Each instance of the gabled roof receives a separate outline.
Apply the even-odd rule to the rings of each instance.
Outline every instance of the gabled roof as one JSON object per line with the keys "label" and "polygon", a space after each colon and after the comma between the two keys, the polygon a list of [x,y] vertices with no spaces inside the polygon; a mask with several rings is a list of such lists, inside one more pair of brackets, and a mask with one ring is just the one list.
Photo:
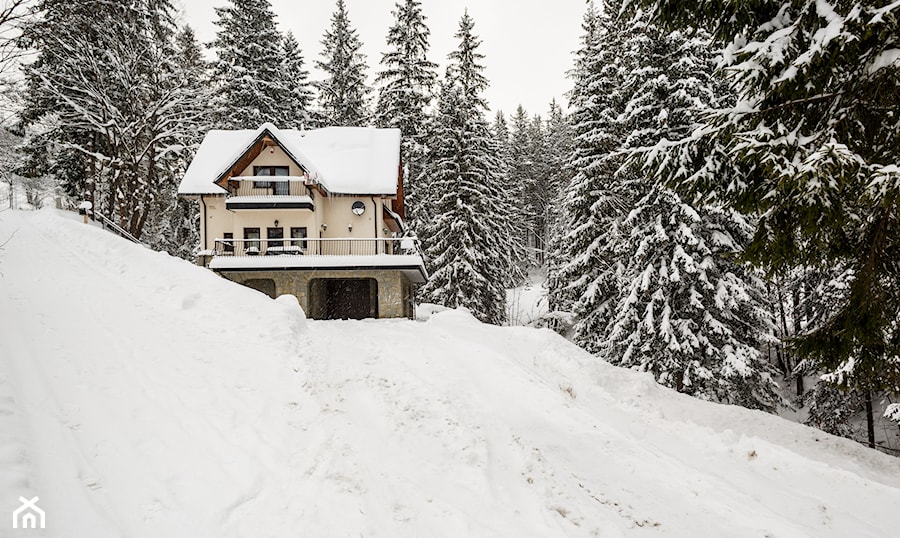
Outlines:
{"label": "gabled roof", "polygon": [[400,134],[399,129],[384,129],[353,127],[334,127],[305,131],[289,129],[282,130],[267,122],[255,130],[212,130],[207,133],[185,174],[178,191],[181,195],[222,194],[228,192],[216,183],[229,175],[261,144],[275,143],[328,192],[338,194],[380,194],[393,196],[397,193],[399,164]]}

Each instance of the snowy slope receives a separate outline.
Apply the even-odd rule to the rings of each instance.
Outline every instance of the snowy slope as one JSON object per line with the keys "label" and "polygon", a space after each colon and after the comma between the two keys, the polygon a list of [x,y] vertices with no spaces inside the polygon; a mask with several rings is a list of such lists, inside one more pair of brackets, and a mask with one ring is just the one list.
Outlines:
{"label": "snowy slope", "polygon": [[656,386],[648,377],[604,365],[548,330],[485,326],[459,310],[436,313],[427,321],[305,321],[296,306],[272,300],[184,262],[133,245],[63,214],[0,212],[0,242],[15,233],[0,254],[0,513],[10,514],[24,497],[38,496],[47,514],[47,531],[11,530],[8,515],[0,518],[0,536],[182,537],[297,536],[665,536],[896,537],[900,494],[899,460],[769,415],[696,401]]}

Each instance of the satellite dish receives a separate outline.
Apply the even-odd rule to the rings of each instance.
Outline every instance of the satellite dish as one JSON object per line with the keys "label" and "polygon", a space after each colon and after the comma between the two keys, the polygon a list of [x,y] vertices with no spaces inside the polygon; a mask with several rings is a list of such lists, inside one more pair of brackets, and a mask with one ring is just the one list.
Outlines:
{"label": "satellite dish", "polygon": [[354,214],[358,216],[363,214],[365,211],[365,205],[363,202],[359,201],[355,201],[352,205],[351,210]]}

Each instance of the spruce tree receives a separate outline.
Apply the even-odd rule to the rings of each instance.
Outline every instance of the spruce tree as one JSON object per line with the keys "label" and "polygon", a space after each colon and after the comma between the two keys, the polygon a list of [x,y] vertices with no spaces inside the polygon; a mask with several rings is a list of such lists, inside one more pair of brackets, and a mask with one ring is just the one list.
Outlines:
{"label": "spruce tree", "polygon": [[287,97],[283,104],[282,120],[280,126],[286,128],[304,129],[311,126],[312,120],[311,108],[313,97],[312,86],[308,79],[309,73],[304,66],[304,59],[299,45],[292,33],[288,32],[281,41],[281,69],[287,91]]}
{"label": "spruce tree", "polygon": [[217,97],[214,103],[216,127],[224,129],[253,129],[265,122],[280,124],[285,120],[283,116],[283,105],[289,94],[282,71],[281,36],[277,29],[269,0],[229,0],[229,5],[214,8],[218,19],[214,22],[219,28],[212,44],[216,51],[216,60],[213,66],[214,80],[218,88]]}
{"label": "spruce tree", "polygon": [[401,157],[404,164],[403,174],[407,219],[414,224],[418,215],[421,196],[417,187],[427,147],[428,110],[437,79],[437,65],[427,59],[430,31],[418,0],[400,0],[393,11],[394,23],[389,29],[386,40],[389,50],[382,54],[381,63],[382,69],[377,76],[378,94],[374,120],[378,127],[392,127],[401,129]]}
{"label": "spruce tree", "polygon": [[502,164],[497,157],[497,145],[485,119],[487,106],[481,94],[489,83],[482,73],[480,41],[473,33],[473,20],[465,13],[455,36],[459,39],[459,47],[449,55],[450,62],[438,101],[434,131],[429,144],[431,149],[424,173],[430,180],[428,205],[434,209],[433,217],[421,224],[421,238],[425,246],[431,277],[421,291],[424,300],[452,307],[467,307],[481,321],[498,324],[506,318],[505,284],[516,266],[510,207],[511,197],[502,187]]}
{"label": "spruce tree", "polygon": [[326,31],[321,42],[323,45],[322,60],[316,62],[317,67],[326,74],[326,79],[315,85],[318,91],[319,115],[318,122],[323,125],[340,126],[365,126],[369,123],[368,95],[370,90],[366,83],[366,70],[365,57],[360,51],[362,44],[355,29],[351,27],[344,0],[337,0],[336,9],[332,16],[330,29]]}
{"label": "spruce tree", "polygon": [[[896,330],[900,312],[900,211],[900,175],[896,163],[900,148],[900,69],[896,61],[896,37],[900,28],[900,5],[871,0],[850,3],[765,1],[753,9],[743,9],[735,0],[635,0],[631,3],[650,8],[664,24],[679,28],[697,24],[717,29],[718,45],[725,53],[722,66],[738,96],[738,102],[711,118],[706,128],[683,139],[681,144],[663,143],[655,151],[656,161],[674,181],[692,192],[720,194],[739,211],[759,215],[752,241],[746,248],[745,257],[770,272],[784,274],[797,266],[827,267],[843,265],[851,276],[839,302],[803,334],[792,339],[792,347],[804,357],[817,363],[832,383],[867,394],[881,390],[900,393],[900,332]],[[739,174],[719,174],[721,169],[735,167]]]}
{"label": "spruce tree", "polygon": [[632,202],[633,193],[623,188],[614,175],[624,160],[616,153],[623,134],[618,117],[624,110],[625,97],[620,90],[624,74],[621,64],[622,47],[614,19],[590,3],[584,18],[581,45],[576,54],[575,66],[570,75],[574,84],[569,96],[570,100],[572,132],[572,149],[566,165],[572,176],[565,190],[561,231],[552,245],[553,256],[558,262],[549,268],[548,281],[549,300],[554,309],[577,315],[576,340],[590,352],[601,351],[600,340],[595,336],[604,332],[614,314],[616,295],[620,288],[618,258],[610,249],[620,232],[621,222]]}

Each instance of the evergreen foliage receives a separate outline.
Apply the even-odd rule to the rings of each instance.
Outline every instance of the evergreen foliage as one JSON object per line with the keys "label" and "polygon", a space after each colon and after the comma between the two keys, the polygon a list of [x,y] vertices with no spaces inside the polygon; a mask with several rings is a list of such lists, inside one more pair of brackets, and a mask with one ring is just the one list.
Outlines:
{"label": "evergreen foliage", "polygon": [[616,292],[619,288],[617,256],[606,249],[619,232],[620,224],[632,194],[621,189],[614,176],[623,159],[615,154],[623,135],[618,117],[624,109],[624,98],[620,90],[623,76],[621,63],[619,38],[612,18],[599,10],[591,2],[584,17],[581,45],[576,53],[575,66],[570,73],[574,88],[569,92],[572,141],[567,167],[572,175],[566,187],[560,229],[553,246],[555,264],[548,268],[548,300],[555,310],[578,314],[580,331],[584,336],[579,339],[591,353],[600,351],[591,335],[602,334],[614,314]]}
{"label": "evergreen foliage", "polygon": [[[722,194],[737,210],[759,216],[754,235],[745,252],[747,258],[774,274],[787,274],[793,267],[843,267],[849,279],[839,299],[802,334],[792,339],[792,348],[824,369],[828,381],[864,392],[884,390],[900,393],[900,266],[900,211],[900,169],[896,166],[900,147],[900,65],[897,61],[896,41],[900,28],[900,4],[869,0],[850,3],[825,0],[814,2],[762,1],[750,8],[735,0],[696,0],[692,1],[636,0],[631,3],[650,7],[663,23],[680,28],[699,23],[715,29],[724,53],[722,65],[739,100],[710,118],[706,128],[674,144],[664,142],[655,149],[656,162],[672,181],[681,183],[687,192]],[[736,168],[740,173],[720,173],[725,168]]]}
{"label": "evergreen foliage", "polygon": [[187,90],[177,64],[176,31],[171,3],[166,0],[96,0],[74,3],[57,0],[45,0],[37,6],[41,16],[23,28],[22,44],[38,51],[37,59],[26,69],[28,84],[27,105],[23,116],[28,125],[41,125],[46,129],[28,142],[28,162],[34,173],[54,172],[65,192],[76,199],[92,200],[95,209],[118,222],[124,228],[140,238],[147,223],[159,219],[169,205],[169,198],[179,177],[179,164],[185,156],[186,144],[198,127],[197,108],[188,104],[196,96]]}
{"label": "evergreen foliage", "polygon": [[229,5],[214,8],[218,18],[215,23],[219,28],[212,44],[216,51],[217,58],[213,65],[214,80],[218,89],[215,104],[215,125],[222,129],[239,129],[254,128],[268,121],[280,126],[287,122],[284,109],[285,105],[293,95],[282,72],[283,64],[282,38],[277,29],[269,0],[229,0]]}
{"label": "evergreen foliage", "polygon": [[582,60],[576,73],[574,127],[577,133],[571,167],[577,172],[568,190],[569,211],[573,229],[569,237],[569,263],[561,268],[569,287],[581,293],[569,295],[579,319],[575,326],[575,342],[617,364],[653,373],[658,382],[704,399],[771,409],[776,401],[766,367],[757,348],[762,325],[758,286],[750,275],[728,257],[740,249],[749,230],[748,224],[735,212],[679,196],[639,165],[623,159],[628,150],[689,133],[698,123],[698,111],[718,105],[707,39],[700,33],[663,32],[647,22],[648,16],[614,19],[588,11]]}
{"label": "evergreen foliage", "polygon": [[437,65],[427,59],[430,31],[418,0],[401,0],[395,5],[393,25],[389,28],[386,41],[390,50],[382,54],[381,63],[382,69],[375,78],[379,88],[374,123],[379,127],[399,128],[402,134],[401,145],[401,158],[404,164],[404,194],[407,218],[414,225],[417,219],[421,197],[417,187],[420,180],[421,168],[427,151],[428,109],[437,80]]}
{"label": "evergreen foliage", "polygon": [[330,29],[326,31],[321,42],[324,48],[321,54],[322,60],[316,62],[317,67],[326,73],[326,79],[315,84],[318,91],[319,115],[318,122],[324,126],[365,126],[369,123],[368,95],[370,90],[366,83],[366,72],[365,57],[360,51],[362,44],[355,29],[351,27],[344,0],[337,0],[336,9],[332,16]]}
{"label": "evergreen foliage", "polygon": [[281,40],[281,70],[287,89],[287,98],[283,104],[284,109],[282,115],[280,127],[291,129],[303,129],[309,127],[312,121],[311,109],[313,98],[312,86],[309,80],[309,73],[304,66],[305,62],[299,45],[292,33],[288,31]]}
{"label": "evergreen foliage", "polygon": [[501,164],[497,156],[498,146],[485,120],[486,104],[481,95],[487,84],[480,61],[483,57],[477,50],[480,42],[472,32],[474,23],[467,13],[462,17],[456,37],[460,40],[458,48],[449,55],[450,63],[440,92],[428,160],[423,174],[430,179],[427,205],[433,209],[433,216],[421,224],[421,238],[425,246],[431,277],[421,290],[422,297],[427,301],[451,307],[467,307],[481,321],[498,324],[504,321],[506,312],[504,284],[511,280],[510,275],[516,265],[516,252],[522,251],[512,238],[510,195],[502,189]]}

